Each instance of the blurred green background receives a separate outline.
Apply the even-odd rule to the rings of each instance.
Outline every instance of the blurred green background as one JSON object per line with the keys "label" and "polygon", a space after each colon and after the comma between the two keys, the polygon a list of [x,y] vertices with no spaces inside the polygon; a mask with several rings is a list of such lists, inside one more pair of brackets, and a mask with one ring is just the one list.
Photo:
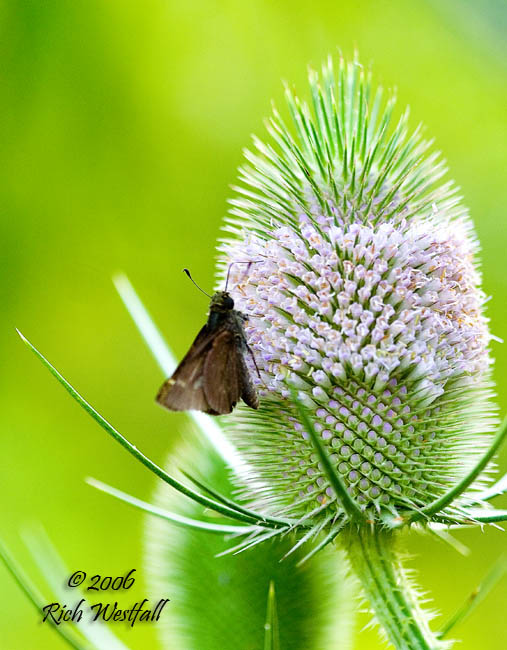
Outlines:
{"label": "blurred green background", "polygon": [[[208,304],[180,272],[186,265],[205,288],[213,284],[214,247],[242,151],[253,131],[263,136],[262,120],[269,112],[271,99],[282,105],[282,79],[291,80],[304,95],[307,63],[317,64],[339,46],[349,57],[356,46],[364,63],[372,62],[376,81],[398,88],[399,105],[411,104],[413,127],[422,120],[449,162],[452,175],[461,186],[481,239],[485,291],[493,296],[488,308],[493,333],[507,339],[506,208],[507,45],[504,39],[507,17],[505,1],[484,1],[277,1],[120,0],[7,0],[0,4],[0,144],[1,392],[1,535],[30,573],[34,571],[18,533],[28,522],[41,521],[71,569],[116,576],[137,567],[137,593],[144,595],[141,552],[142,515],[83,484],[88,474],[148,499],[155,481],[84,414],[18,339],[13,328],[18,326],[107,418],[154,460],[161,462],[177,437],[184,417],[157,409],[153,400],[162,378],[113,290],[111,274],[120,269],[127,273],[180,357],[203,320]],[[414,539],[409,545],[422,585],[430,591],[439,610],[449,615],[506,547],[505,533],[492,529],[459,534],[473,552],[468,560],[432,540]],[[0,649],[64,649],[64,643],[41,620],[0,566]],[[507,586],[506,580],[456,633],[463,649],[504,650],[507,645],[505,614]],[[113,628],[134,649],[157,648],[153,625]],[[507,411],[507,345],[494,344],[495,372],[502,411]],[[382,648],[374,630],[358,637],[357,649]],[[358,630],[369,620],[361,614]],[[506,471],[506,449],[500,461]]]}

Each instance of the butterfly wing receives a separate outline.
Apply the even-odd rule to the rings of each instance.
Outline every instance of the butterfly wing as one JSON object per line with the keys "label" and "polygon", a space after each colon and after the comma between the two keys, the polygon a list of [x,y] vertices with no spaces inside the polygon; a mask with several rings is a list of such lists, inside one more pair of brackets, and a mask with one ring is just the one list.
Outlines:
{"label": "butterfly wing", "polygon": [[237,353],[240,355],[240,359],[243,369],[241,373],[242,381],[242,388],[241,397],[244,402],[253,409],[257,409],[259,405],[259,400],[257,392],[244,358],[243,354]]}
{"label": "butterfly wing", "polygon": [[212,347],[214,336],[210,332],[206,324],[200,331],[191,347],[172,375],[162,386],[156,398],[157,403],[172,411],[197,410],[216,415],[217,413],[208,403],[204,390],[204,367],[208,353],[207,349]]}
{"label": "butterfly wing", "polygon": [[253,408],[258,408],[258,398],[243,357],[242,349],[233,331],[225,329],[215,337],[212,347],[207,355],[204,367],[204,394],[211,408],[219,414],[226,414],[231,412],[239,399],[243,398],[246,403]]}
{"label": "butterfly wing", "polygon": [[226,326],[210,327],[208,323],[202,328],[188,352],[172,375],[162,386],[156,398],[157,403],[172,411],[197,410],[213,415],[217,415],[230,413],[241,397],[248,406],[257,409],[259,404],[257,394],[244,359],[242,347],[236,331]]}
{"label": "butterfly wing", "polygon": [[206,357],[204,368],[204,392],[210,407],[219,414],[226,414],[231,412],[241,395],[241,385],[239,377],[238,356],[238,347],[234,334],[231,330],[225,329],[215,336],[212,346]]}

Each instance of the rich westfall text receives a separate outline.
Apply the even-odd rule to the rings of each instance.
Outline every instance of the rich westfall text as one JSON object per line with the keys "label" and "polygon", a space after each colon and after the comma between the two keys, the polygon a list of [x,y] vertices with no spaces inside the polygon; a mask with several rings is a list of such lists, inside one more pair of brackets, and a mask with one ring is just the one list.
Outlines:
{"label": "rich westfall text", "polygon": [[118,607],[118,602],[110,603],[103,603],[101,602],[90,605],[82,598],[74,608],[70,608],[65,604],[61,604],[57,602],[50,603],[42,608],[43,616],[42,622],[48,622],[58,625],[68,622],[79,623],[88,610],[91,622],[99,620],[114,622],[119,622],[123,621],[129,623],[132,628],[137,621],[146,622],[157,622],[165,606],[169,601],[169,599],[161,599],[156,603],[154,607],[150,607],[146,597],[141,603],[137,602],[129,609],[122,609]]}

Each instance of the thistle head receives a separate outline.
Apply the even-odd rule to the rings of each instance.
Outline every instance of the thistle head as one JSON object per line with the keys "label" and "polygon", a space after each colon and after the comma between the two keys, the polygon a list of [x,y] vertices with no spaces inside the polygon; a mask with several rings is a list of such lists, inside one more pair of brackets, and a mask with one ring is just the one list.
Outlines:
{"label": "thistle head", "polygon": [[310,72],[312,108],[287,89],[292,124],[288,127],[275,110],[268,123],[269,143],[254,139],[255,150],[245,152],[247,163],[240,171],[241,184],[226,224],[228,235],[221,245],[221,276],[233,261],[256,260],[248,269],[233,264],[228,287],[238,309],[250,316],[245,330],[260,373],[261,407],[257,413],[241,408],[225,423],[251,468],[256,503],[268,511],[289,513],[301,517],[335,518],[343,512],[296,407],[293,396],[305,406],[312,425],[350,496],[372,521],[417,511],[438,497],[461,479],[490,440],[487,434],[493,426],[490,380],[489,336],[477,263],[478,246],[469,216],[453,184],[438,182],[446,170],[438,154],[428,153],[429,143],[407,129],[407,112],[392,127],[393,97],[383,106],[381,88],[373,94],[369,77],[356,61],[334,72],[330,61],[320,75]]}

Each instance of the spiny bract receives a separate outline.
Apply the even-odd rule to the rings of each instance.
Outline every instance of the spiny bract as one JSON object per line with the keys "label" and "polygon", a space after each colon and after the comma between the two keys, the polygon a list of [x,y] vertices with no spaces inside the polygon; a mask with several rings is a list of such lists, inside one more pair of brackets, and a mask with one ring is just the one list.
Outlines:
{"label": "spiny bract", "polygon": [[427,155],[429,143],[407,130],[407,112],[391,128],[392,96],[382,109],[382,91],[371,94],[370,77],[357,62],[341,65],[336,79],[330,60],[320,77],[310,72],[313,109],[286,90],[293,124],[288,128],[275,110],[268,124],[271,144],[254,139],[256,153],[246,152],[248,164],[240,170],[241,182],[225,229],[231,234],[221,243],[221,279],[230,262],[250,260],[252,265],[233,264],[229,286],[237,308],[248,314],[247,336],[260,370],[261,407],[257,413],[241,407],[225,425],[253,470],[250,498],[266,511],[307,518],[312,512],[323,525],[344,515],[292,401],[294,386],[348,491],[372,520],[409,513],[431,502],[459,480],[488,445],[494,421],[491,402],[489,340],[476,257],[478,247],[469,217],[452,183],[436,184],[446,170],[438,154]]}

